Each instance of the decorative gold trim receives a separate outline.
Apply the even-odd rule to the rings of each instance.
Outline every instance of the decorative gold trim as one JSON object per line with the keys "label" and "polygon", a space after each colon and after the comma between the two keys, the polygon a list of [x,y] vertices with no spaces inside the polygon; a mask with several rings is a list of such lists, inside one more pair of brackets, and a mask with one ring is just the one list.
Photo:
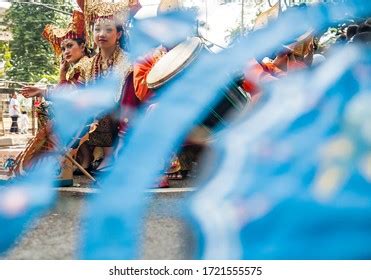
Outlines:
{"label": "decorative gold trim", "polygon": [[89,57],[85,56],[79,60],[79,62],[74,65],[70,67],[66,74],[66,79],[67,81],[71,81],[74,76],[78,73],[79,73],[79,82],[80,80],[83,84],[86,80],[86,73],[91,64],[91,60]]}
{"label": "decorative gold trim", "polygon": [[[129,58],[128,54],[123,51],[119,46],[117,46],[112,56],[112,63],[102,62],[100,59],[100,53],[96,54],[94,57],[90,58],[88,67],[84,69],[85,77],[86,82],[95,80],[99,78],[103,77],[109,73],[113,73],[119,77],[120,81],[119,88],[115,89],[115,97],[114,95],[115,102],[119,102],[126,79],[130,73],[134,70]],[[104,71],[103,73],[96,73],[96,66]]]}
{"label": "decorative gold trim", "polygon": [[42,35],[52,46],[56,55],[60,55],[62,51],[61,50],[61,44],[63,40],[67,39],[71,39],[84,38],[85,28],[84,19],[84,15],[78,10],[73,11],[72,19],[67,28],[61,28],[57,26],[50,24],[46,25],[42,34]]}
{"label": "decorative gold trim", "polygon": [[[85,24],[86,32],[84,33],[91,35],[92,33],[92,27],[95,21],[100,18],[112,19],[114,20],[123,26],[125,26],[130,18],[135,15],[137,11],[141,8],[141,6],[138,0],[122,0],[116,3],[106,2],[102,0],[78,0],[77,2],[80,7],[84,13],[85,19]],[[92,39],[87,40],[88,45],[92,47],[93,45]]]}

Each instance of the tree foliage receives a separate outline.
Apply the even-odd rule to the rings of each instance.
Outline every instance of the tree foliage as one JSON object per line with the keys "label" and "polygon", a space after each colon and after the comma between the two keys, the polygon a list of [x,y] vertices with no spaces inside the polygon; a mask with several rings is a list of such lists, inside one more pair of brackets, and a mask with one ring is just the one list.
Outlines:
{"label": "tree foliage", "polygon": [[241,35],[244,35],[249,32],[253,30],[256,18],[259,14],[269,8],[267,1],[259,0],[244,0],[245,6],[243,21],[243,27],[241,19],[237,20],[235,26],[227,30],[227,34],[224,40],[231,45],[238,41]]}
{"label": "tree foliage", "polygon": [[[14,2],[7,12],[5,19],[8,24],[13,37],[13,41],[11,41],[9,47],[11,55],[10,68],[5,71],[9,79],[26,82],[35,82],[46,76],[53,76],[57,75],[58,67],[58,63],[48,42],[42,38],[42,32],[46,24],[50,24],[65,25],[69,19],[69,17],[46,7]],[[64,0],[43,0],[42,4],[66,4]],[[69,6],[64,10],[71,11],[71,6]]]}
{"label": "tree foliage", "polygon": [[0,42],[0,62],[4,63],[2,69],[0,69],[0,78],[4,78],[5,74],[5,70],[6,71],[12,67],[10,66],[12,66],[10,62],[11,58],[11,55],[8,42]]}

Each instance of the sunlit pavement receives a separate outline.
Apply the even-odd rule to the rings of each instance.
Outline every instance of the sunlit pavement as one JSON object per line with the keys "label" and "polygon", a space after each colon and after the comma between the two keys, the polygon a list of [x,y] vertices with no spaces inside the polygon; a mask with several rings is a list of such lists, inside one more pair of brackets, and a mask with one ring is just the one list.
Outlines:
{"label": "sunlit pavement", "polygon": [[[80,175],[75,181],[75,187],[58,188],[59,198],[54,208],[46,215],[32,226],[32,229],[25,233],[19,240],[14,248],[5,255],[4,259],[75,259],[77,255],[79,240],[79,233],[82,228],[81,221],[81,215],[87,199],[92,196],[99,195],[100,189],[92,188],[88,187],[88,180]],[[145,259],[192,259],[194,243],[192,234],[180,217],[182,213],[182,207],[187,196],[191,194],[193,189],[188,187],[191,185],[189,179],[184,181],[172,181],[172,187],[164,189],[150,189],[146,192],[145,197],[150,199],[150,204],[145,219],[139,221],[144,227],[142,231],[137,233],[141,239],[141,247],[138,253],[138,258]]]}
{"label": "sunlit pavement", "polygon": [[5,179],[1,177],[7,173],[4,167],[5,164],[8,159],[11,158],[15,159],[18,154],[24,149],[28,141],[33,137],[31,133],[30,132],[26,134],[13,134],[7,133],[4,135],[0,136],[0,175],[0,179]]}
{"label": "sunlit pavement", "polygon": [[[97,188],[91,185],[91,181],[86,176],[74,176],[74,186],[57,188],[58,194],[58,199],[54,208],[49,211],[44,217],[34,223],[31,230],[25,232],[14,247],[6,253],[3,259],[77,259],[79,233],[82,228],[81,219],[84,205],[90,196],[99,194],[104,186]],[[144,220],[139,221],[144,227],[142,231],[137,233],[141,239],[141,248],[138,254],[138,258],[145,259],[190,259],[193,255],[193,238],[191,232],[180,217],[182,213],[182,206],[186,197],[194,191],[191,179],[179,181],[171,180],[169,188],[149,188],[145,193],[145,197],[150,199],[150,206]],[[10,157],[14,157],[24,149],[25,145],[32,135],[14,134],[8,134],[0,137],[0,139],[5,144],[0,147],[0,159],[5,160]],[[0,168],[0,176],[3,180],[7,178],[5,169]],[[3,168],[4,161],[1,165]]]}

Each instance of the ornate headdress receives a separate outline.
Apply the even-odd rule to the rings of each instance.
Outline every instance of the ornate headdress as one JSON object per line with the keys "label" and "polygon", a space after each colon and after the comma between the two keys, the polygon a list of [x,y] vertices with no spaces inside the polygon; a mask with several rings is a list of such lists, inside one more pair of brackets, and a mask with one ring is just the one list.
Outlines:
{"label": "ornate headdress", "polygon": [[67,39],[71,39],[84,38],[85,31],[84,16],[82,12],[76,11],[73,11],[72,20],[66,28],[60,28],[54,25],[49,24],[45,26],[42,36],[48,41],[49,41],[57,55],[61,55],[61,44],[63,40]]}
{"label": "ornate headdress", "polygon": [[313,31],[311,30],[307,32],[294,40],[296,41],[288,45],[284,45],[285,48],[291,51],[291,52],[297,56],[302,57],[306,56],[308,53],[310,44],[313,44],[314,37],[313,36]]}
{"label": "ornate headdress", "polygon": [[182,7],[180,0],[161,0],[157,10],[157,15],[158,15],[174,11],[180,10]]}
{"label": "ornate headdress", "polygon": [[[139,0],[122,0],[119,2],[114,3],[110,2],[106,2],[103,0],[77,0],[77,3],[83,12],[84,13],[85,21],[86,34],[91,34],[89,30],[97,19],[103,18],[104,19],[113,19],[120,23],[123,27],[129,20],[129,19],[135,15],[141,7]],[[91,44],[93,42],[88,42]]]}
{"label": "ornate headdress", "polygon": [[97,19],[100,18],[116,19],[120,21],[124,25],[131,17],[135,15],[137,11],[141,8],[141,6],[138,0],[122,0],[116,3],[106,2],[102,0],[77,0],[78,4],[84,13],[86,23],[90,25]]}

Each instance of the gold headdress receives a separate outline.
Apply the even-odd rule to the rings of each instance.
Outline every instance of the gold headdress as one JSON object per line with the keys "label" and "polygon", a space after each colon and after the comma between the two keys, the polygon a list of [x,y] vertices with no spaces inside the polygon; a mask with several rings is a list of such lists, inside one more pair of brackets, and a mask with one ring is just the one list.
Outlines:
{"label": "gold headdress", "polygon": [[284,45],[285,48],[289,50],[295,55],[299,57],[303,57],[307,55],[310,50],[309,47],[313,42],[314,39],[312,30],[310,30],[296,39],[295,42],[292,43],[288,45]]}
{"label": "gold headdress", "polygon": [[174,11],[180,10],[182,7],[180,0],[161,0],[157,10],[157,15],[158,15]]}
{"label": "gold headdress", "polygon": [[86,23],[90,24],[94,23],[95,20],[99,18],[107,18],[112,19],[114,18],[118,20],[124,25],[131,17],[135,15],[137,11],[141,8],[141,6],[138,0],[122,0],[119,2],[113,3],[109,2],[105,2],[102,0],[77,0],[78,4],[84,13]]}
{"label": "gold headdress", "polygon": [[[85,21],[86,34],[91,34],[89,30],[97,19],[103,18],[104,19],[113,19],[120,23],[123,27],[128,21],[132,17],[136,14],[141,7],[139,0],[122,0],[119,2],[114,3],[110,2],[106,2],[103,0],[77,0],[77,3],[83,12],[84,13]],[[89,44],[93,43],[87,40]]]}
{"label": "gold headdress", "polygon": [[61,55],[61,44],[63,40],[67,39],[71,39],[84,38],[85,28],[84,19],[84,15],[80,11],[73,11],[72,20],[69,24],[67,28],[60,28],[54,25],[49,24],[45,26],[42,36],[48,41],[49,41],[57,55]]}

